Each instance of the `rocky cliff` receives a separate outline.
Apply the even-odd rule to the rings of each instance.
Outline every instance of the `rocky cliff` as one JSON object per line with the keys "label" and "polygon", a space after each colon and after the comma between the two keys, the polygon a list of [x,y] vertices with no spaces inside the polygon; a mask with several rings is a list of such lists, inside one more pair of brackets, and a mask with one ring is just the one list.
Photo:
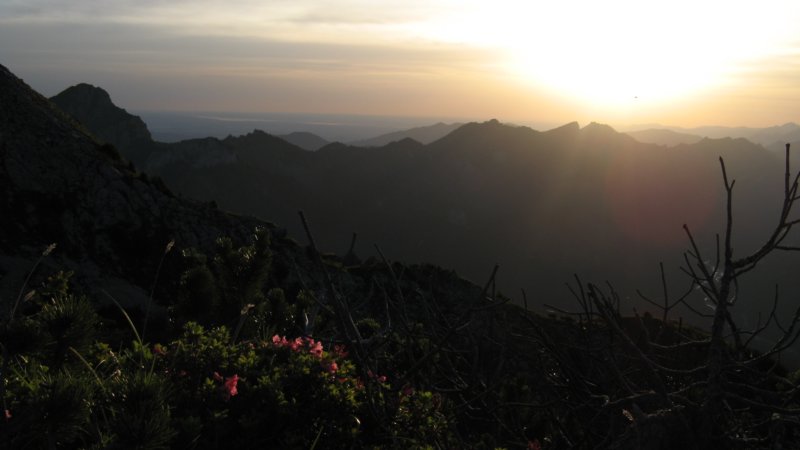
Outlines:
{"label": "rocky cliff", "polygon": [[146,125],[140,117],[131,114],[113,104],[109,94],[103,89],[89,84],[81,83],[67,89],[50,99],[57,106],[77,120],[93,133],[102,143],[112,143],[129,159],[139,166],[144,162],[150,152],[153,141]]}
{"label": "rocky cliff", "polygon": [[272,226],[260,221],[221,212],[211,205],[178,198],[161,183],[150,179],[119,157],[114,147],[102,143],[48,100],[33,90],[4,67],[0,67],[0,206],[0,301],[7,302],[17,295],[25,275],[42,250],[52,243],[57,243],[54,266],[73,270],[95,289],[118,288],[128,294],[151,282],[157,264],[168,242],[174,240],[177,247],[211,248],[218,236],[227,235],[240,242],[248,240],[256,226]]}

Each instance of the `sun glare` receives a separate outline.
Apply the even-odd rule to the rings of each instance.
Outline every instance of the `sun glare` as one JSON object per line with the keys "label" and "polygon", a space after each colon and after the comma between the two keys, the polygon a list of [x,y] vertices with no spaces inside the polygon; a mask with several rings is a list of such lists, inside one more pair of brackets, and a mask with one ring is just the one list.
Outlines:
{"label": "sun glare", "polygon": [[800,2],[758,2],[678,1],[666,2],[613,0],[605,2],[518,2],[501,0],[493,2],[475,2],[457,12],[451,12],[446,23],[429,23],[420,31],[435,39],[494,48],[502,58],[501,66],[508,74],[533,88],[546,91],[609,112],[629,107],[635,101],[666,105],[685,100],[694,94],[729,84],[738,65],[767,57],[794,43],[796,19],[800,16]]}

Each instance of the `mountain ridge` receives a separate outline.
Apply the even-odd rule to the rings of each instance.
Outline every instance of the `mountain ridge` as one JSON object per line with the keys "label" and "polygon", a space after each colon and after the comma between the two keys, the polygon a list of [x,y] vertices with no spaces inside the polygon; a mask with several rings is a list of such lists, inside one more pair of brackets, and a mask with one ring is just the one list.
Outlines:
{"label": "mountain ridge", "polygon": [[[781,171],[781,159],[757,145],[741,140],[707,140],[672,148],[642,143],[604,124],[590,123],[582,127],[576,121],[544,132],[493,120],[467,123],[428,145],[406,140],[372,149],[334,143],[310,153],[276,138],[233,138],[207,141],[202,148],[189,142],[161,147],[163,154],[179,150],[186,156],[165,169],[152,168],[175,191],[192,198],[214,202],[227,210],[251,214],[286,225],[290,235],[301,236],[303,232],[295,212],[301,208],[321,227],[316,239],[322,248],[343,248],[357,232],[357,252],[378,243],[391,258],[408,262],[424,261],[452,268],[467,279],[480,280],[485,276],[487,261],[496,261],[504,268],[499,287],[511,293],[523,289],[540,292],[536,303],[548,298],[564,306],[571,300],[563,285],[575,273],[603,279],[614,276],[619,284],[646,288],[651,285],[647,267],[657,267],[659,258],[677,266],[685,244],[684,223],[691,225],[698,238],[713,236],[722,216],[718,157],[724,157],[729,170],[744,188],[738,197],[743,212],[735,231],[743,237],[742,246],[758,245],[749,237],[767,226],[760,220],[779,186],[757,180]],[[210,149],[231,157],[223,163],[194,167],[190,155]],[[617,255],[613,269],[605,261],[606,255]],[[252,149],[234,146],[252,141]],[[239,159],[243,153],[250,155],[247,164]]]}
{"label": "mountain ridge", "polygon": [[152,137],[144,121],[138,116],[130,114],[126,110],[115,105],[112,101],[109,93],[103,89],[86,83],[81,83],[66,89],[49,100],[90,129],[100,141],[107,143],[113,142],[116,146],[133,149],[139,149],[141,153],[129,153],[127,157],[137,164],[143,163],[148,155],[149,145],[152,141]]}
{"label": "mountain ridge", "polygon": [[454,123],[448,124],[441,122],[432,125],[412,128],[389,133],[377,136],[372,138],[348,142],[350,145],[364,147],[382,147],[393,142],[402,140],[406,138],[412,139],[423,144],[428,144],[448,134],[463,125],[463,123]]}
{"label": "mountain ridge", "polygon": [[14,298],[12,292],[21,285],[19,267],[30,267],[20,261],[36,259],[40,250],[54,243],[58,245],[54,256],[60,266],[75,271],[77,279],[94,293],[107,290],[124,302],[128,298],[141,305],[146,299],[146,290],[152,278],[158,258],[169,241],[182,248],[214,249],[219,236],[229,236],[236,242],[248,242],[257,226],[265,227],[277,232],[276,227],[265,221],[223,213],[207,203],[178,198],[160,181],[138,172],[110,145],[99,142],[56,106],[0,65],[0,171],[0,217],[0,248],[3,254],[0,271],[17,274],[3,280],[4,299]]}
{"label": "mountain ridge", "polygon": [[676,143],[692,143],[704,138],[718,139],[727,137],[736,138],[743,138],[767,148],[780,150],[786,142],[795,142],[800,141],[800,126],[792,121],[781,125],[759,128],[742,126],[738,127],[705,126],[690,128],[655,125],[642,127],[629,127],[627,133],[642,140],[648,142],[664,145],[672,145]]}

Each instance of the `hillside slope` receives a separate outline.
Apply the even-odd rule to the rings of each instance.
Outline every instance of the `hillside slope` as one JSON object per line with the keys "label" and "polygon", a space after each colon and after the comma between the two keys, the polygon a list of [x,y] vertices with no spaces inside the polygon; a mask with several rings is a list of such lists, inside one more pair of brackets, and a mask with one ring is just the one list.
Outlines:
{"label": "hillside slope", "polygon": [[[57,244],[56,264],[77,271],[77,278],[86,277],[85,284],[98,291],[107,289],[124,297],[131,296],[139,302],[150,284],[161,254],[168,242],[173,241],[178,248],[194,247],[206,250],[214,248],[216,239],[221,236],[230,236],[237,242],[248,242],[256,225],[273,227],[262,221],[221,212],[208,204],[176,197],[160,182],[154,182],[121,159],[114,147],[99,143],[81,127],[46,99],[32,90],[4,67],[0,66],[0,157],[0,249],[3,255],[0,271],[6,274],[2,281],[3,299],[11,299],[20,287],[26,271],[33,265],[22,262],[34,260],[44,248],[53,243]],[[125,132],[108,137],[131,136]]]}

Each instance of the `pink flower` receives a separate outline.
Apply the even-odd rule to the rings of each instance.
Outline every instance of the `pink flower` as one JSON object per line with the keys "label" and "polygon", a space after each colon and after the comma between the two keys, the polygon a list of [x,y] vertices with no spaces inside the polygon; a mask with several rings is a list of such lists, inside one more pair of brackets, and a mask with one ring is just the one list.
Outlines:
{"label": "pink flower", "polygon": [[528,443],[527,448],[529,450],[541,450],[541,445],[538,439],[535,439],[531,441],[529,439]]}
{"label": "pink flower", "polygon": [[4,417],[6,421],[10,420],[12,418],[12,414],[11,414],[10,410],[6,409],[4,411]]}
{"label": "pink flower", "polygon": [[338,364],[334,361],[332,361],[326,365],[323,365],[326,371],[327,371],[331,374],[335,374],[338,370]]}
{"label": "pink flower", "polygon": [[312,340],[311,346],[309,352],[319,358],[323,357],[322,356],[323,351],[323,347],[321,342],[315,342],[315,344]]}
{"label": "pink flower", "polygon": [[277,347],[281,348],[289,345],[289,343],[285,336],[280,336],[276,334],[272,338],[272,343]]}
{"label": "pink flower", "polygon": [[231,377],[228,377],[225,382],[224,385],[228,399],[230,396],[234,396],[238,394],[237,386],[239,378],[237,374],[235,374]]}
{"label": "pink flower", "polygon": [[303,340],[301,337],[297,337],[291,342],[290,347],[292,351],[298,351],[303,345]]}
{"label": "pink flower", "polygon": [[413,395],[414,393],[415,392],[413,387],[409,385],[406,385],[402,390],[401,392],[402,396],[408,397],[409,396]]}
{"label": "pink flower", "polygon": [[381,383],[385,383],[387,381],[387,377],[384,375],[380,375],[382,376],[377,377],[377,381]]}

